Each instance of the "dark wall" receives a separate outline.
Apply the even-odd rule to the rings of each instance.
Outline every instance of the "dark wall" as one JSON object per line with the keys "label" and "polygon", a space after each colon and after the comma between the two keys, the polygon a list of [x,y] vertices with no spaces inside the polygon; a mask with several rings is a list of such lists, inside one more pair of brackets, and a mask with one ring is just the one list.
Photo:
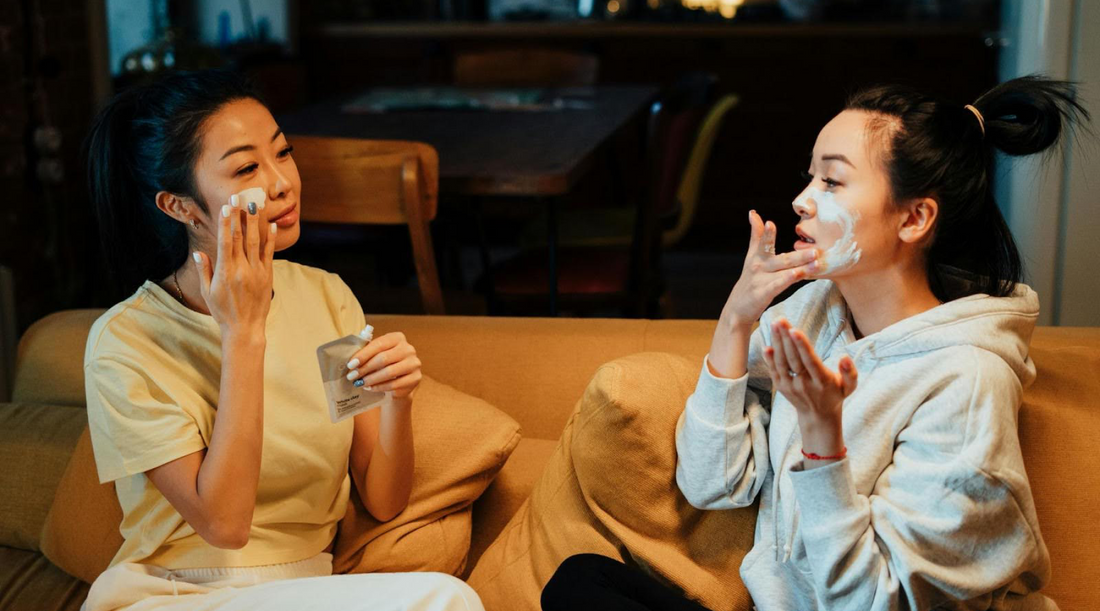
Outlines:
{"label": "dark wall", "polygon": [[93,112],[87,9],[85,3],[50,0],[3,0],[0,5],[0,179],[4,182],[0,205],[0,264],[13,268],[20,330],[43,315],[61,308],[82,306],[89,302],[94,280],[94,232],[80,164],[80,146]]}

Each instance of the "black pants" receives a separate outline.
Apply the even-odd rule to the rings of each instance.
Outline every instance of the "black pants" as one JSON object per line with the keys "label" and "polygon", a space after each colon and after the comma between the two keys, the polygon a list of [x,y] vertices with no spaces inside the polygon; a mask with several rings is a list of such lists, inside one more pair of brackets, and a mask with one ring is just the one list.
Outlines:
{"label": "black pants", "polygon": [[593,554],[582,554],[567,558],[557,570],[542,592],[541,603],[543,611],[708,611],[705,607],[687,598],[642,572],[613,559]]}

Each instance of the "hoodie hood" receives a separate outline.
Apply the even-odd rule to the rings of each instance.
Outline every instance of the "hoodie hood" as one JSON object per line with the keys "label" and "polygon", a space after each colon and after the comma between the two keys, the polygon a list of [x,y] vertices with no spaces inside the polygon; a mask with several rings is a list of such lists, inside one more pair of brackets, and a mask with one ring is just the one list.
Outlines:
{"label": "hoodie hood", "polygon": [[[1012,369],[1026,388],[1033,380],[1036,372],[1029,356],[1029,346],[1039,312],[1039,297],[1029,286],[1021,284],[1007,297],[993,297],[986,294],[976,294],[949,301],[919,314],[907,318],[849,344],[845,350],[857,360],[867,355],[879,359],[909,356],[961,345],[976,347],[997,355]],[[830,282],[828,294],[828,317],[838,331],[851,333],[848,323],[849,310],[835,285]]]}

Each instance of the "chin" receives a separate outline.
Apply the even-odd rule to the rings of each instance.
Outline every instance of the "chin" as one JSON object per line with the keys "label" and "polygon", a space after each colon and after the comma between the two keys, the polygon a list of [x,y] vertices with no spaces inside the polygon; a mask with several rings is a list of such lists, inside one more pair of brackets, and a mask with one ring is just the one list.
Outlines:
{"label": "chin", "polygon": [[293,226],[287,229],[280,229],[276,235],[275,244],[275,252],[279,252],[287,249],[296,244],[300,236],[300,225],[296,222]]}

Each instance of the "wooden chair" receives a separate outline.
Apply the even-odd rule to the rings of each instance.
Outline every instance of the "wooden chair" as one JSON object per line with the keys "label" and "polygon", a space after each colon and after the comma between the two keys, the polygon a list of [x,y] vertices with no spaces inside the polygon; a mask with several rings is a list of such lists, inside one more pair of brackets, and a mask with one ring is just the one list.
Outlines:
{"label": "wooden chair", "polygon": [[302,136],[287,136],[294,147],[294,156],[308,200],[302,207],[300,220],[310,223],[353,225],[407,225],[409,233],[418,281],[425,312],[441,316],[445,311],[429,225],[436,216],[438,196],[438,155],[431,145],[414,142]]}
{"label": "wooden chair", "polygon": [[599,61],[596,56],[588,53],[547,49],[515,49],[509,50],[465,53],[457,56],[454,66],[454,83],[461,87],[490,87],[494,86],[513,87],[568,87],[591,86],[597,81]]}

